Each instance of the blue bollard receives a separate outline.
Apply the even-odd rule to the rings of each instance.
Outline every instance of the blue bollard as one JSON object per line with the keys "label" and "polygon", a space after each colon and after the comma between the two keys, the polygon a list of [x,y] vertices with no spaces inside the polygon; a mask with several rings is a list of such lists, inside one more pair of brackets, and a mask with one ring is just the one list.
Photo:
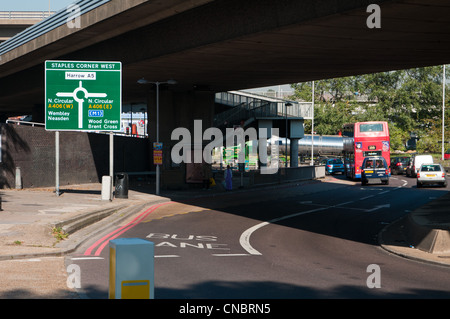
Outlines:
{"label": "blue bollard", "polygon": [[122,238],[109,241],[110,251],[109,284],[109,299],[154,299],[154,244],[146,240],[137,238]]}

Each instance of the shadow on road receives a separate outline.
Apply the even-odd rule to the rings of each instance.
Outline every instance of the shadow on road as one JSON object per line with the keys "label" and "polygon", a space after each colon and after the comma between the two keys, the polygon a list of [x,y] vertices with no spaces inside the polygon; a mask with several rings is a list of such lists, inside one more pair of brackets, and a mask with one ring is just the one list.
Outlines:
{"label": "shadow on road", "polygon": [[[369,288],[365,286],[364,279],[361,279],[362,284],[357,286],[346,285],[320,289],[270,281],[255,282],[250,281],[244,282],[216,281],[208,281],[182,289],[174,289],[164,288],[160,285],[155,288],[155,299],[161,299],[168,300],[175,299],[179,300],[194,299],[204,299],[206,295],[210,299],[285,299],[341,299],[339,298],[351,299],[438,299],[450,297],[450,292],[446,292],[435,290],[416,289],[401,293],[388,293],[383,289]],[[69,291],[58,291],[54,294],[50,295],[37,295],[30,291],[21,289],[7,292],[0,295],[0,299],[76,299],[80,298]],[[80,296],[83,300],[83,295],[88,295],[90,299],[108,299],[108,291],[102,290],[95,286],[88,286],[84,288],[84,294]],[[211,295],[210,291],[214,291],[214,296]]]}

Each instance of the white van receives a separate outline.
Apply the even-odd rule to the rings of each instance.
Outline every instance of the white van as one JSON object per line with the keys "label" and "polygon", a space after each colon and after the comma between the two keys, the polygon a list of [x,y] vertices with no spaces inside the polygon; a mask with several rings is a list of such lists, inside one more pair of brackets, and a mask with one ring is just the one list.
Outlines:
{"label": "white van", "polygon": [[406,175],[409,176],[416,177],[419,170],[422,164],[432,164],[434,163],[433,158],[431,155],[416,155],[411,158],[411,160],[406,171]]}

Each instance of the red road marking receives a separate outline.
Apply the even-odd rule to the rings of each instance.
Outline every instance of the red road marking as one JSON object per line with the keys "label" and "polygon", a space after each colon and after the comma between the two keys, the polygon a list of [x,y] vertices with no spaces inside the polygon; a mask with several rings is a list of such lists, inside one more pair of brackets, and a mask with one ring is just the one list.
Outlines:
{"label": "red road marking", "polygon": [[167,202],[160,204],[154,205],[139,215],[126,225],[121,227],[106,235],[97,241],[85,251],[84,255],[87,256],[91,255],[93,250],[99,245],[100,245],[96,251],[94,256],[99,256],[104,247],[108,244],[110,240],[112,240],[116,238],[128,230],[132,228],[137,225],[144,220],[147,216],[158,208],[165,205],[172,203],[173,202]]}

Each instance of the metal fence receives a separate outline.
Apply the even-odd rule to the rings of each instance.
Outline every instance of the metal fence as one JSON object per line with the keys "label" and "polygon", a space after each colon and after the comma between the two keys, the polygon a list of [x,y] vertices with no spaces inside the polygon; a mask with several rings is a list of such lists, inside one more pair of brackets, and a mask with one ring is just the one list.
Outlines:
{"label": "metal fence", "polygon": [[56,12],[42,11],[0,11],[0,19],[32,19],[41,20],[46,18],[54,14]]}
{"label": "metal fence", "polygon": [[[0,56],[38,37],[67,23],[73,15],[73,13],[64,8],[45,19],[36,23],[25,30],[6,41],[0,44]],[[112,0],[79,0],[73,4],[78,6],[80,10],[79,14],[82,15],[90,11],[111,1]]]}

